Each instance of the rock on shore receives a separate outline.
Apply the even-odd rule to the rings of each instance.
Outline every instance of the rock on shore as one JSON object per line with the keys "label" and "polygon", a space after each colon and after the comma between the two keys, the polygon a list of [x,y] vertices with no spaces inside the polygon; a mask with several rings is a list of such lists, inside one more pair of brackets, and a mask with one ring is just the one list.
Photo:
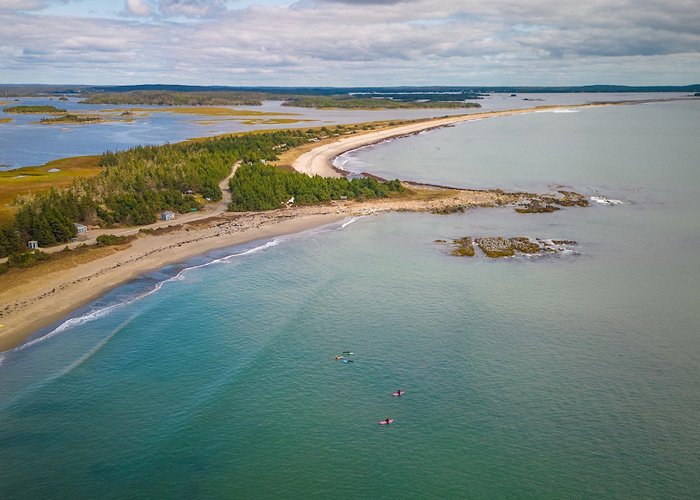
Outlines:
{"label": "rock on shore", "polygon": [[[522,236],[508,238],[500,237],[480,237],[474,238],[466,236],[452,241],[451,255],[461,257],[472,257],[476,255],[474,243],[478,246],[482,253],[489,258],[513,257],[517,254],[535,255],[549,253],[559,253],[570,252],[569,246],[576,245],[576,241],[570,240],[537,239],[533,241],[526,237]],[[449,243],[444,240],[436,240],[436,243]]]}

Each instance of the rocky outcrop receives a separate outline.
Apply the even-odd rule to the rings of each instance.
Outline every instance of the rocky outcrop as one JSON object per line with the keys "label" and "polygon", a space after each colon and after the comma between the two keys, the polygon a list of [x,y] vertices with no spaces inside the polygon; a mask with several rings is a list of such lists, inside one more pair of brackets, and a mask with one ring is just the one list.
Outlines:
{"label": "rocky outcrop", "polygon": [[471,257],[475,255],[475,250],[473,244],[472,238],[468,237],[464,237],[453,241],[454,247],[451,252],[451,255],[456,256],[462,256]]}
{"label": "rocky outcrop", "polygon": [[481,237],[474,240],[485,255],[492,258],[506,257],[515,255],[515,250],[512,243],[508,240],[502,237]]}
{"label": "rocky outcrop", "polygon": [[[470,257],[475,256],[474,242],[486,257],[493,258],[511,257],[517,254],[535,255],[571,252],[570,246],[578,244],[572,240],[565,240],[537,239],[533,241],[526,237],[522,236],[508,238],[500,237],[479,237],[472,239],[469,235],[452,241],[451,255],[461,257]],[[436,240],[436,243],[449,243],[444,240]]]}
{"label": "rocky outcrop", "polygon": [[519,213],[549,213],[560,210],[560,207],[585,207],[589,206],[589,202],[582,194],[572,191],[559,190],[557,195],[541,195],[529,194],[525,202],[514,209]]}

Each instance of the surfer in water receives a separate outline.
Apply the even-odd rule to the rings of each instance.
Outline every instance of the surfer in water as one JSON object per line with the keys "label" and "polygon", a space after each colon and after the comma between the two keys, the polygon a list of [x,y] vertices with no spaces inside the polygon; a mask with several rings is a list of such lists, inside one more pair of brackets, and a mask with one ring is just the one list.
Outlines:
{"label": "surfer in water", "polygon": [[390,422],[390,418],[388,417],[386,417],[385,422],[387,424],[391,423]]}
{"label": "surfer in water", "polygon": [[403,391],[399,389],[398,388],[396,392],[397,396],[401,396],[401,394],[405,391]]}

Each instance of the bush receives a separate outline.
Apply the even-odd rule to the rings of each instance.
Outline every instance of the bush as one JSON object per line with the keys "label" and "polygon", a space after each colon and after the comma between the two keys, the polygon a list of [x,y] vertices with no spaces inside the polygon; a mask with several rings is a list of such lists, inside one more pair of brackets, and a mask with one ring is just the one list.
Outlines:
{"label": "bush", "polygon": [[98,246],[110,246],[123,244],[129,242],[131,238],[126,236],[122,236],[102,234],[102,235],[97,236],[96,241]]}
{"label": "bush", "polygon": [[11,267],[26,268],[31,266],[40,261],[48,260],[52,257],[49,254],[36,250],[32,252],[16,253],[9,256],[7,264]]}

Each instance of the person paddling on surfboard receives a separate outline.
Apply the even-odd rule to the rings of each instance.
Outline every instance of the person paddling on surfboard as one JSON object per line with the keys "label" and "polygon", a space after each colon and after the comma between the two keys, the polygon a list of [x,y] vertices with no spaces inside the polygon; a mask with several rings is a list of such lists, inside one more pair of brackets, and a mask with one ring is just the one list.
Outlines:
{"label": "person paddling on surfboard", "polygon": [[390,422],[390,418],[388,417],[387,416],[385,420],[386,424],[389,424]]}
{"label": "person paddling on surfboard", "polygon": [[401,394],[405,391],[403,391],[399,389],[398,388],[396,392],[397,396],[401,396]]}

